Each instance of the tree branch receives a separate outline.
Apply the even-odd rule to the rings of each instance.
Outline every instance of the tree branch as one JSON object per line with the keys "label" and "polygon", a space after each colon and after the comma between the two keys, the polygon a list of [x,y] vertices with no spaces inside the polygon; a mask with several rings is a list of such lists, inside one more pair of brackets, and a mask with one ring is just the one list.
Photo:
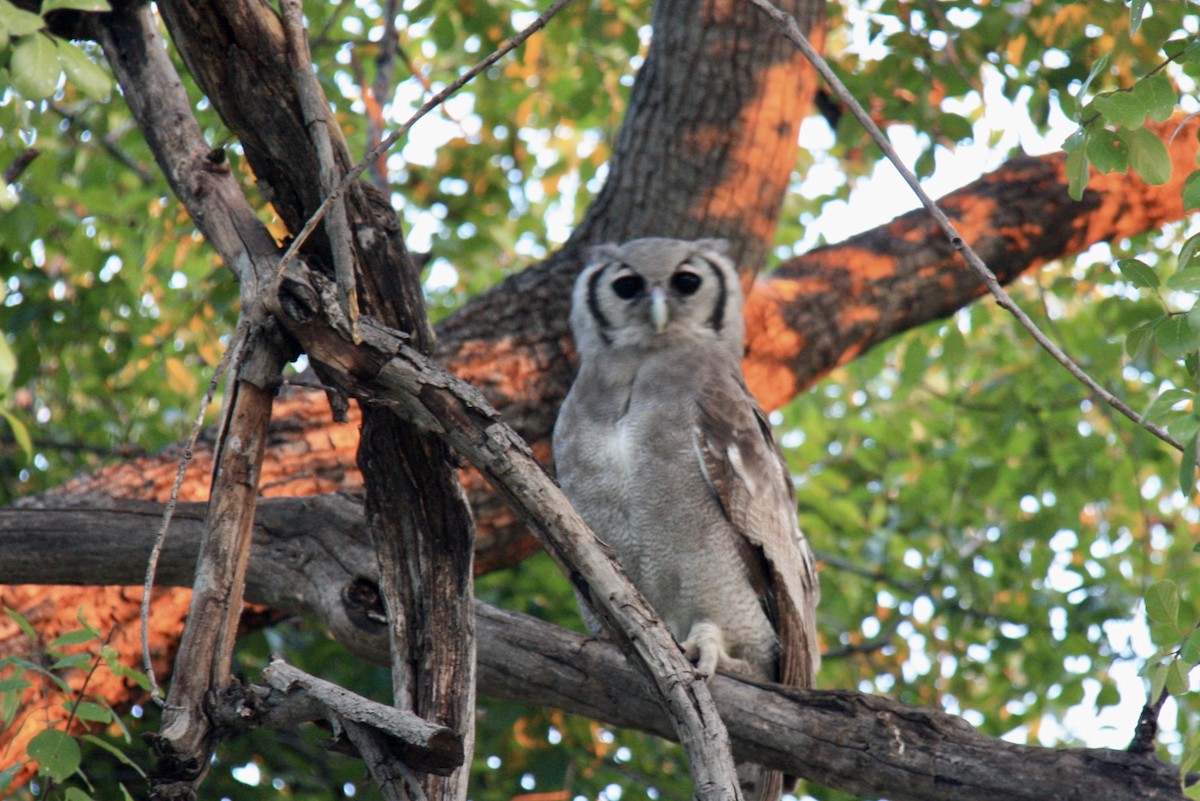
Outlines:
{"label": "tree branch", "polygon": [[[232,655],[240,617],[258,484],[279,373],[289,357],[269,324],[251,332],[245,349],[249,355],[229,384],[220,446],[216,448],[212,495],[193,586],[193,597],[159,731],[153,747],[159,756],[151,796],[164,799],[191,798],[207,773],[211,760],[214,733],[206,709],[208,695],[230,684]],[[199,227],[242,282],[243,316],[260,272],[270,264],[274,249],[271,237],[249,223],[261,248],[240,264],[248,246],[222,216],[213,221],[202,213],[208,204],[194,192],[197,170],[182,157],[206,143],[189,109],[188,100],[162,44],[148,7],[105,14],[99,23],[101,43],[135,115],[168,178]],[[238,209],[249,210],[234,185],[229,187],[230,208],[218,208],[236,218]],[[204,163],[214,164],[210,153]]]}
{"label": "tree branch", "polygon": [[[902,705],[876,696],[840,691],[795,690],[718,675],[709,684],[737,754],[751,755],[765,764],[850,793],[906,801],[1037,801],[1060,798],[1094,798],[1109,801],[1183,801],[1177,769],[1149,755],[1102,749],[1054,749],[1014,744],[977,733],[965,721],[939,711]],[[360,504],[342,495],[266,501],[262,503],[251,556],[246,598],[287,611],[317,615],[356,653],[387,663],[386,627],[371,610],[373,594],[360,591],[376,580]],[[654,690],[612,645],[476,602],[480,690],[487,695],[555,707],[606,722],[672,737]],[[162,505],[121,501],[105,508],[52,506],[0,510],[0,582],[51,583],[95,581],[136,584]],[[180,527],[163,553],[162,581],[188,583],[194,563],[204,505],[190,503],[179,510]],[[61,498],[39,502],[61,504]]]}

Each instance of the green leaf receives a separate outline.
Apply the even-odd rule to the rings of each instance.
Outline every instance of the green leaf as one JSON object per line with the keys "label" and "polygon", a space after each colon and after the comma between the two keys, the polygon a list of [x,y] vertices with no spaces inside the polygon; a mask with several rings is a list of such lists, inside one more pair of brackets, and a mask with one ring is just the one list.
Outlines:
{"label": "green leaf", "polygon": [[1153,340],[1157,327],[1167,319],[1165,315],[1160,315],[1140,323],[1131,330],[1126,339],[1126,351],[1131,358],[1136,359],[1144,356]]}
{"label": "green leaf", "polygon": [[14,609],[6,608],[5,611],[14,621],[30,641],[32,643],[36,644],[39,640],[37,633],[25,617]]}
{"label": "green leaf", "polygon": [[1185,442],[1185,446],[1181,458],[1179,473],[1180,490],[1186,498],[1190,499],[1195,490],[1195,485],[1197,465],[1197,440],[1195,436]]}
{"label": "green leaf", "polygon": [[1150,689],[1149,698],[1156,699],[1160,697],[1165,686],[1169,669],[1169,665],[1165,663],[1161,663],[1154,666],[1149,672],[1148,676],[1150,683]]}
{"label": "green leaf", "polygon": [[1180,651],[1180,657],[1186,665],[1192,666],[1200,663],[1200,631],[1194,629],[1191,633],[1185,640]]}
{"label": "green leaf", "polygon": [[956,141],[961,141],[969,139],[973,136],[973,126],[968,119],[958,114],[950,113],[943,113],[937,118],[936,125],[944,135]]}
{"label": "green leaf", "polygon": [[1120,91],[1105,95],[1097,96],[1093,102],[1095,107],[1110,124],[1131,130],[1140,128],[1144,122],[1146,115],[1146,109],[1143,103],[1130,92]]}
{"label": "green leaf", "polygon": [[32,461],[34,455],[34,451],[31,438],[26,427],[23,422],[12,413],[6,409],[0,407],[0,415],[8,424],[18,445],[23,451],[27,461]]}
{"label": "green leaf", "polygon": [[93,662],[93,657],[87,653],[77,653],[64,656],[56,660],[51,666],[51,670],[58,671],[65,669],[85,669],[90,668]]}
{"label": "green leaf", "polygon": [[1165,283],[1166,287],[1171,290],[1187,292],[1195,292],[1200,290],[1200,267],[1194,267],[1186,269],[1181,269],[1169,276]]}
{"label": "green leaf", "polygon": [[1166,679],[1166,689],[1172,695],[1179,696],[1187,693],[1189,689],[1189,684],[1185,668],[1183,664],[1180,660],[1173,660],[1170,664]]}
{"label": "green leaf", "polygon": [[25,762],[19,762],[12,765],[0,772],[0,794],[11,788],[12,783],[16,776],[25,765]]}
{"label": "green leaf", "polygon": [[1087,135],[1085,130],[1080,128],[1067,137],[1064,141],[1062,145],[1063,150],[1068,153],[1072,153],[1081,152],[1085,147]]}
{"label": "green leaf", "polygon": [[932,148],[921,151],[914,164],[913,169],[914,174],[921,178],[927,178],[933,174],[935,167],[935,155]]}
{"label": "green leaf", "polygon": [[1148,619],[1153,622],[1175,625],[1177,620],[1179,609],[1179,596],[1176,584],[1172,580],[1165,579],[1154,583],[1147,590],[1144,597]]}
{"label": "green leaf", "polygon": [[914,339],[909,339],[904,351],[900,374],[901,383],[907,386],[915,386],[925,374],[928,364],[928,352],[923,343],[919,342]]}
{"label": "green leaf", "polygon": [[88,793],[77,787],[71,786],[66,788],[64,797],[64,801],[95,801]]}
{"label": "green leaf", "polygon": [[31,683],[23,679],[17,678],[8,678],[6,679],[0,679],[0,693],[11,692],[20,692],[31,686]]}
{"label": "green leaf", "polygon": [[1178,270],[1193,266],[1200,266],[1200,259],[1195,258],[1200,254],[1200,234],[1195,234],[1187,239],[1182,246],[1177,259]]}
{"label": "green leaf", "polygon": [[1121,259],[1116,262],[1117,269],[1122,273],[1123,277],[1136,287],[1153,289],[1157,289],[1160,284],[1160,280],[1154,269],[1138,259]]}
{"label": "green leaf", "polygon": [[1089,161],[1102,173],[1125,172],[1128,168],[1128,148],[1123,139],[1114,132],[1104,128],[1100,128],[1091,132],[1086,139],[1086,155]]}
{"label": "green leaf", "polygon": [[1150,404],[1142,415],[1141,420],[1154,422],[1162,419],[1162,415],[1171,410],[1177,403],[1194,400],[1194,394],[1188,390],[1177,388],[1171,388],[1162,391]]}
{"label": "green leaf", "polygon": [[17,361],[15,355],[7,341],[6,337],[0,334],[0,398],[11,388],[13,378],[17,368]]}
{"label": "green leaf", "polygon": [[8,36],[15,37],[26,36],[35,33],[43,28],[45,23],[41,16],[18,8],[7,0],[0,0],[0,29],[4,30]]}
{"label": "green leaf", "polygon": [[1185,209],[1200,208],[1200,170],[1191,172],[1185,179],[1182,194]]}
{"label": "green leaf", "polygon": [[1092,82],[1107,66],[1108,62],[1109,54],[1105,52],[1095,63],[1081,87],[1077,96],[1081,100],[1077,105],[1080,112],[1084,104],[1082,101]]}
{"label": "green leaf", "polygon": [[1133,88],[1133,96],[1140,101],[1147,114],[1150,118],[1160,122],[1166,120],[1173,114],[1178,100],[1178,96],[1171,81],[1165,74],[1160,73],[1138,81]]}
{"label": "green leaf", "polygon": [[26,749],[29,757],[40,764],[39,775],[44,775],[60,783],[80,768],[81,761],[81,752],[77,741],[69,735],[57,729],[46,729],[34,736],[29,742]]}
{"label": "green leaf", "polygon": [[1186,442],[1196,439],[1197,433],[1200,432],[1200,418],[1193,413],[1189,413],[1173,421],[1168,425],[1167,429],[1171,436],[1182,442]]}
{"label": "green leaf", "polygon": [[121,762],[132,768],[145,778],[146,774],[138,764],[127,755],[119,748],[106,740],[96,736],[84,734],[82,739],[109,752]]}
{"label": "green leaf", "polygon": [[1130,35],[1136,34],[1141,24],[1146,3],[1146,0],[1131,0],[1130,7]]}
{"label": "green leaf", "polygon": [[14,87],[26,100],[42,100],[50,97],[55,91],[61,71],[55,44],[50,37],[40,34],[36,34],[21,39],[12,49],[10,67]]}
{"label": "green leaf", "polygon": [[1161,325],[1156,328],[1154,336],[1156,344],[1164,354],[1173,359],[1181,359],[1200,348],[1200,334],[1190,324],[1186,315],[1176,314],[1168,317]]}
{"label": "green leaf", "polygon": [[1160,138],[1144,128],[1123,132],[1129,147],[1129,164],[1147,183],[1154,185],[1162,184],[1170,179],[1172,165],[1167,148]]}
{"label": "green leaf", "polygon": [[111,93],[113,82],[107,72],[95,63],[79,48],[68,41],[56,40],[58,54],[69,81],[90,97],[103,100]]}
{"label": "green leaf", "polygon": [[71,708],[71,710],[75,717],[81,720],[107,724],[112,722],[112,714],[108,709],[93,702],[87,701],[80,701]]}
{"label": "green leaf", "polygon": [[0,727],[6,729],[11,726],[21,705],[21,696],[16,693],[0,693]]}
{"label": "green leaf", "polygon": [[82,629],[64,633],[50,643],[50,647],[59,647],[86,643],[97,639],[98,635],[97,631],[86,629]]}
{"label": "green leaf", "polygon": [[48,11],[61,9],[88,12],[107,12],[112,10],[107,0],[44,0],[41,7],[43,15]]}
{"label": "green leaf", "polygon": [[[1063,149],[1067,151],[1067,192],[1073,200],[1081,200],[1084,196],[1084,191],[1087,187],[1087,180],[1091,175],[1091,170],[1088,166],[1087,157],[1084,152],[1084,134],[1077,132],[1069,135],[1062,145]],[[1080,137],[1077,144],[1074,137]]]}

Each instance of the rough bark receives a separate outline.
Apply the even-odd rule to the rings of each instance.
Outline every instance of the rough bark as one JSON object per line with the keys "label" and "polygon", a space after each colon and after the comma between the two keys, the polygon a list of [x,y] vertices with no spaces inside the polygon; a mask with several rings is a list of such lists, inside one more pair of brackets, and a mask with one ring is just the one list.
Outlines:
{"label": "rough bark", "polygon": [[[765,764],[850,793],[906,801],[1027,801],[1095,797],[1106,801],[1182,799],[1177,770],[1150,755],[1100,749],[1052,749],[1020,745],[981,735],[960,719],[935,710],[907,706],[878,697],[843,691],[804,691],[718,676],[710,684],[737,753],[754,756]],[[371,593],[351,591],[376,580],[360,504],[343,496],[264,501],[252,552],[247,598],[279,609],[321,617],[340,639],[346,631],[356,652],[383,664],[388,659],[387,632],[378,615],[370,615]],[[612,645],[477,602],[480,689],[484,694],[556,707],[615,725],[633,727],[671,738],[654,690]],[[89,579],[88,564],[103,565],[102,580],[124,583],[140,577],[144,550],[149,548],[161,505],[121,501],[100,512],[93,506],[0,510],[0,582],[14,580],[60,583]],[[204,509],[198,504],[181,510],[181,527],[163,552],[162,580],[190,582]],[[39,538],[63,558],[50,560],[33,544]],[[86,530],[73,525],[85,514],[90,524]]]}
{"label": "rough bark", "polygon": [[[243,349],[247,359],[234,373],[213,476],[213,501],[209,510],[186,628],[177,655],[177,669],[166,700],[161,727],[153,746],[159,758],[154,770],[154,798],[191,798],[212,762],[213,732],[206,709],[208,694],[225,689],[232,677],[231,661],[243,605],[243,589],[259,479],[279,372],[289,359],[287,349],[269,325],[248,330]],[[274,244],[241,198],[222,156],[205,151],[205,140],[190,113],[170,114],[171,108],[187,108],[187,98],[162,47],[155,22],[147,8],[106,14],[98,24],[99,38],[129,102],[175,192],[190,209],[213,213],[193,213],[194,221],[242,282],[243,316],[261,284],[270,278]],[[205,182],[224,187],[226,193],[202,200]]]}
{"label": "rough bark", "polygon": [[[386,502],[374,519],[380,531],[393,531],[405,521],[415,569],[404,570],[392,559],[390,576],[422,575],[439,590],[428,594],[429,617],[410,621],[403,629],[420,647],[422,673],[400,702],[461,731],[468,746],[472,740],[474,700],[470,573],[473,526],[445,446],[396,427],[388,415],[377,439],[364,438],[364,448],[377,463],[368,498],[384,498],[407,513],[402,517],[386,515]],[[261,286],[273,276],[276,248],[233,182],[216,179],[226,192],[209,196],[190,190],[198,171],[177,156],[204,143],[178,84],[165,80],[175,73],[163,57],[143,12],[106,16],[103,31],[123,86],[142,128],[155,133],[148,140],[189,212],[242,283],[243,314],[254,314]],[[203,706],[207,689],[222,689],[228,682],[228,654],[233,648],[228,626],[211,627],[213,605],[210,588],[215,588],[240,611],[241,555],[248,546],[249,522],[257,492],[258,463],[239,471],[218,472],[214,501],[222,509],[250,495],[228,530],[239,533],[242,545],[217,543],[193,603],[193,621],[181,657],[189,659],[183,677],[203,677],[202,681],[183,680],[173,684],[159,744],[164,759],[156,793],[171,797],[188,794],[206,771],[210,730]],[[358,235],[354,243],[358,263],[341,266],[362,277],[365,307],[414,333],[427,348],[431,338],[415,272],[407,256],[392,213],[376,194],[354,186],[348,194],[346,212]],[[213,7],[209,22],[225,19],[220,12],[241,14],[242,29],[254,28],[276,49],[266,51],[272,64],[288,63],[277,17],[265,5],[235,4],[235,9]],[[465,797],[467,772],[461,769],[452,776],[423,778],[428,796],[452,798]],[[246,431],[232,431],[228,443],[250,445],[260,457],[263,436]],[[224,218],[249,219],[249,251]],[[460,558],[414,561],[421,548],[460,554]],[[186,53],[198,28],[174,28],[175,39]],[[195,670],[194,656],[215,651],[214,671]],[[222,52],[189,59],[194,66],[229,63]],[[348,159],[340,135],[324,140],[326,152],[335,151],[345,163]],[[264,436],[274,388],[255,395],[267,413],[260,416]],[[321,265],[337,261],[326,251],[311,255]],[[210,640],[198,635],[214,630],[213,648],[192,645]],[[163,5],[173,11],[197,11],[183,3]],[[388,609],[402,616],[406,606],[393,600]],[[324,114],[320,97],[310,110],[315,117]],[[213,78],[211,70],[196,74],[202,85]],[[394,476],[410,477],[401,488],[390,482]],[[379,542],[391,545],[395,536],[383,533]],[[348,257],[350,242],[342,242],[343,262]],[[335,166],[326,165],[328,174],[341,174]],[[158,135],[159,130],[171,130],[172,138]],[[168,25],[180,21],[167,13]],[[428,535],[438,542],[422,544]]]}

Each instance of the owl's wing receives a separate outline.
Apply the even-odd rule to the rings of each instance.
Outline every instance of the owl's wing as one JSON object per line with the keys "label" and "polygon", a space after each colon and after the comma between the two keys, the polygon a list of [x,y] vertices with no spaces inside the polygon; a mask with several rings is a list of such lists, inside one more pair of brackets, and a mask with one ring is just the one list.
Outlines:
{"label": "owl's wing", "polygon": [[774,439],[766,415],[745,386],[737,371],[710,379],[698,395],[694,442],[705,478],[739,536],[738,551],[779,637],[780,649],[778,683],[794,686],[812,687],[820,659],[816,632],[815,609],[820,595],[813,554],[797,523],[794,490],[784,458]]}

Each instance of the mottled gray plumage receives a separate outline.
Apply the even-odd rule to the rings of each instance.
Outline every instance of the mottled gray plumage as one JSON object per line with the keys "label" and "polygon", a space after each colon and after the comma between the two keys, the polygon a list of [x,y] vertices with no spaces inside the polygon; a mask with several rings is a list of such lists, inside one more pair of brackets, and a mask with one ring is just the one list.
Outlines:
{"label": "mottled gray plumage", "polygon": [[[652,238],[593,248],[574,288],[571,322],[580,359],[579,373],[561,409],[554,433],[554,460],[563,490],[593,530],[612,547],[631,580],[649,600],[704,675],[719,670],[796,686],[812,686],[819,661],[814,615],[819,592],[812,554],[797,524],[791,479],[764,413],[746,388],[741,370],[744,331],[741,287],[722,240],[686,241]],[[739,767],[739,776],[755,785],[747,797],[774,800],[781,792],[782,778],[778,773]],[[595,630],[594,617],[584,608],[584,616]]]}

